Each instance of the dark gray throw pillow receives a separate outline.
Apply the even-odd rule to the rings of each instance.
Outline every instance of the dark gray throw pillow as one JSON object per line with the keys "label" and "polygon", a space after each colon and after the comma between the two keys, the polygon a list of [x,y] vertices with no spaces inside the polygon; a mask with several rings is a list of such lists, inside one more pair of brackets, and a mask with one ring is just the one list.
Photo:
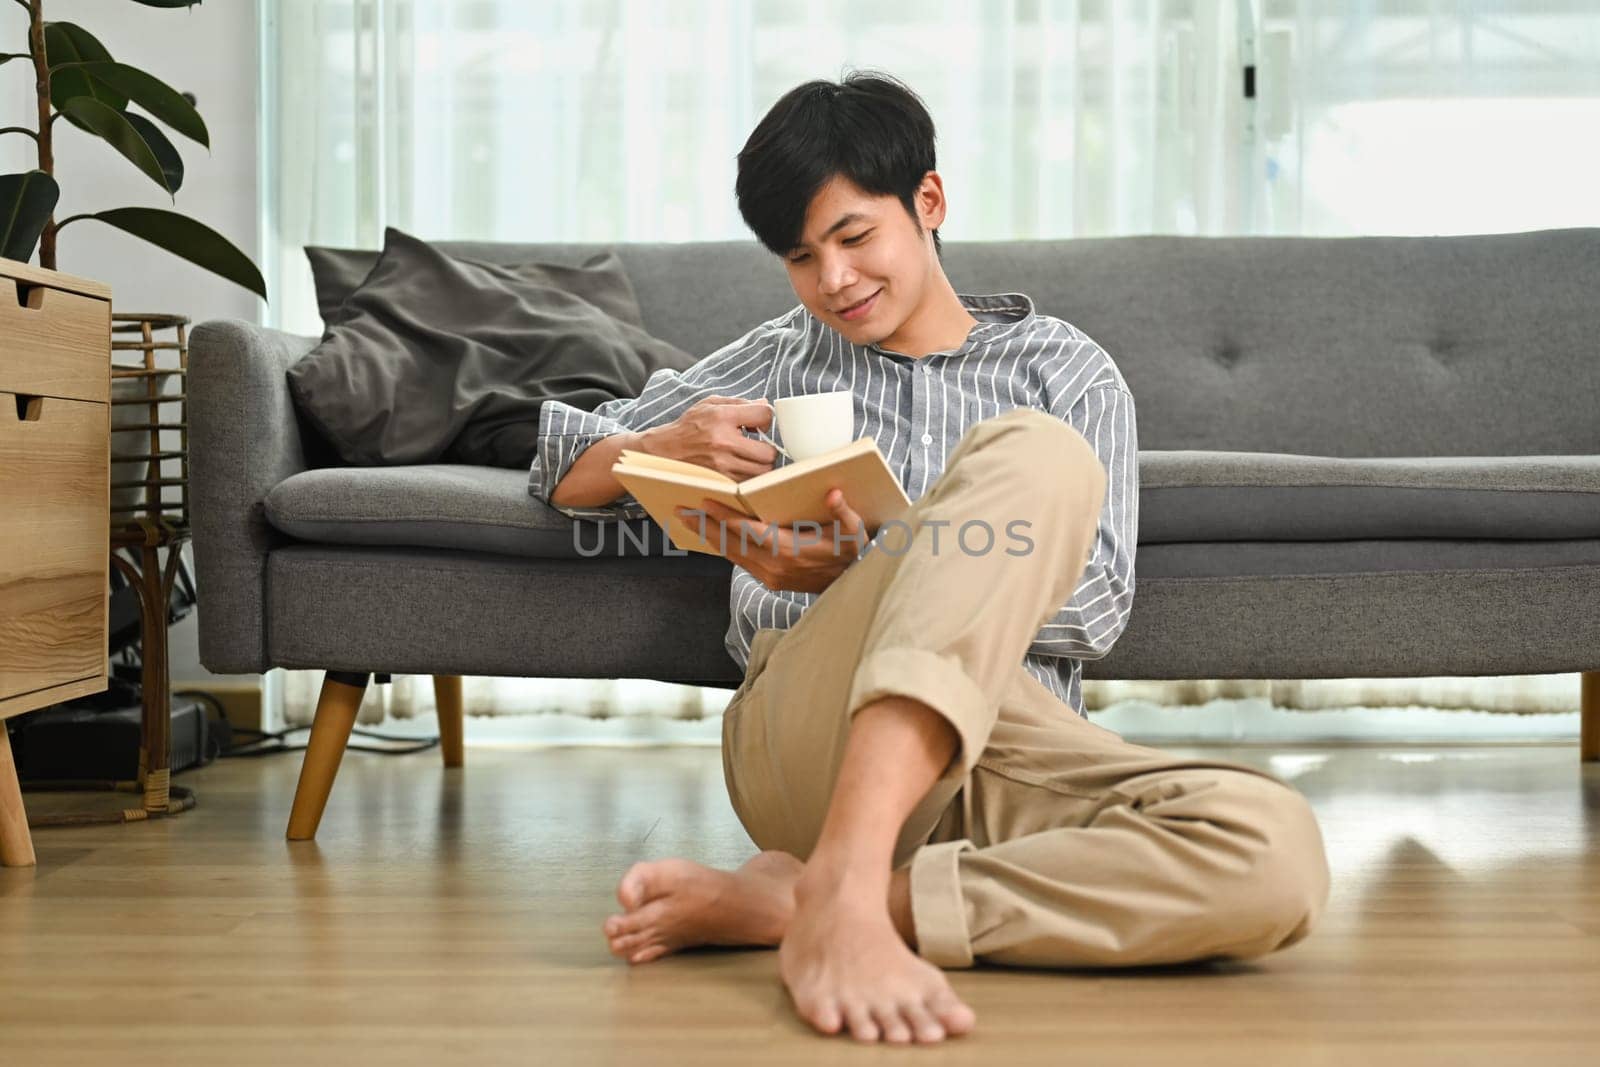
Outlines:
{"label": "dark gray throw pillow", "polygon": [[652,373],[661,368],[688,369],[697,359],[572,293],[535,282],[509,268],[452,259],[425,242],[390,227],[380,259],[360,287],[343,304],[350,314],[328,330],[321,343],[286,372],[294,403],[348,465],[375,465],[450,462],[513,468],[528,468],[535,453],[540,408],[546,399],[558,399],[586,411],[614,398],[637,396]]}
{"label": "dark gray throw pillow", "polygon": [[[511,272],[531,282],[572,292],[621,320],[643,329],[642,313],[634,290],[621,261],[614,252],[608,250],[597,254],[578,267],[542,262],[498,266],[467,257],[449,256],[459,261]],[[307,245],[304,250],[311,267],[319,311],[326,329],[346,320],[354,311],[344,307],[345,302],[363,283],[379,260],[380,252]]]}

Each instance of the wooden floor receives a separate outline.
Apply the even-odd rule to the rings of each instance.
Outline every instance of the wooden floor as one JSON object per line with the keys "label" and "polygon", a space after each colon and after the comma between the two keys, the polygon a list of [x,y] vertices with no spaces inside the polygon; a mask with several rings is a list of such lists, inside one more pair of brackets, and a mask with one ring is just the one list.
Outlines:
{"label": "wooden floor", "polygon": [[[1258,961],[1121,972],[969,971],[952,978],[980,1018],[973,1036],[935,1049],[866,1048],[813,1036],[791,1017],[771,952],[703,952],[631,969],[608,956],[599,932],[617,875],[634,859],[680,854],[732,865],[752,851],[724,798],[718,752],[710,749],[468,749],[465,772],[442,770],[437,750],[403,757],[349,753],[316,843],[283,840],[299,755],[228,761],[176,778],[199,794],[194,811],[156,823],[35,831],[36,869],[0,869],[0,1061],[9,1064],[437,1064],[812,1064],[842,1062],[1125,1064],[1571,1064],[1600,1062],[1600,765],[1579,766],[1575,746],[1486,748],[1211,749],[1280,774],[1309,797],[1321,817],[1335,881],[1327,915],[1308,941]],[[57,811],[72,798],[27,793],[29,808]]]}

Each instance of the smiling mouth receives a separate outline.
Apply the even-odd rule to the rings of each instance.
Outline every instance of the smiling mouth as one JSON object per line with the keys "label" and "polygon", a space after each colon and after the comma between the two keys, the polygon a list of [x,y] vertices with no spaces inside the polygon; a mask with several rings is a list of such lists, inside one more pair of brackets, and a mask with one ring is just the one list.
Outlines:
{"label": "smiling mouth", "polygon": [[869,296],[869,297],[854,305],[842,309],[838,312],[842,317],[851,318],[859,315],[869,308],[873,303],[881,291],[880,289]]}

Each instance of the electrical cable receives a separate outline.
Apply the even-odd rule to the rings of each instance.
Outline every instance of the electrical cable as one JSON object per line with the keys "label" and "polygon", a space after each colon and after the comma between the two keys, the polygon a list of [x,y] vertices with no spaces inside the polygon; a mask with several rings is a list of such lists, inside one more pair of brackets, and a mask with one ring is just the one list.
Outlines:
{"label": "electrical cable", "polygon": [[[217,758],[249,758],[305,750],[306,744],[288,744],[284,739],[294,733],[311,730],[309,726],[290,727],[280,731],[265,731],[234,726],[227,721],[221,699],[206,690],[189,689],[174,692],[173,696],[197,697],[215,712],[214,716],[208,714],[208,719],[219,722],[219,730],[231,739],[237,735],[248,735],[248,739],[223,746],[217,754]],[[346,744],[346,750],[369,752],[387,755],[404,755],[427,750],[440,744],[439,735],[421,738],[394,736],[354,727],[351,734],[388,743],[379,746]]]}

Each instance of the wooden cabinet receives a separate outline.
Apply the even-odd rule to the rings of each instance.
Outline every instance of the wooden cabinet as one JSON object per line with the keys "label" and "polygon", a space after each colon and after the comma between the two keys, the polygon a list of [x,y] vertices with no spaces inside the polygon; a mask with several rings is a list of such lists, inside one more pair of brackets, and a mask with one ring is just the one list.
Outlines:
{"label": "wooden cabinet", "polygon": [[[107,688],[111,295],[108,287],[0,258],[0,719]],[[8,744],[0,733],[0,864],[32,862]],[[16,825],[19,819],[26,855],[18,843]]]}

